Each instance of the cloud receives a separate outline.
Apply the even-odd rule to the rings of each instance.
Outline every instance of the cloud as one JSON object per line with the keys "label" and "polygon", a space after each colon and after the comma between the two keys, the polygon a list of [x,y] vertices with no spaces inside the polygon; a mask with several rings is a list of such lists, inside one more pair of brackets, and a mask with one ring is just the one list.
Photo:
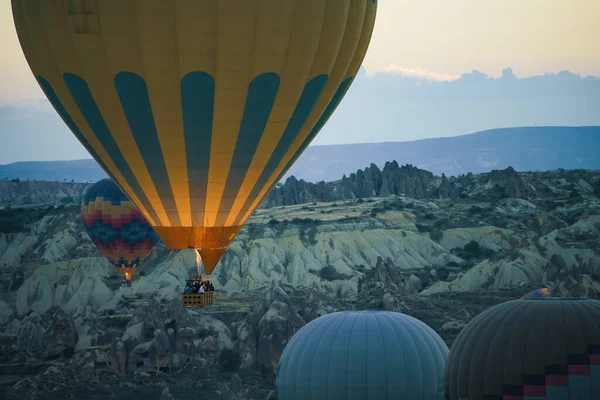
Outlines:
{"label": "cloud", "polygon": [[388,65],[382,69],[375,72],[375,74],[380,73],[399,74],[407,77],[421,79],[438,82],[450,81],[454,81],[460,79],[460,75],[454,75],[449,73],[441,72],[429,71],[419,67],[412,67],[393,65]]}

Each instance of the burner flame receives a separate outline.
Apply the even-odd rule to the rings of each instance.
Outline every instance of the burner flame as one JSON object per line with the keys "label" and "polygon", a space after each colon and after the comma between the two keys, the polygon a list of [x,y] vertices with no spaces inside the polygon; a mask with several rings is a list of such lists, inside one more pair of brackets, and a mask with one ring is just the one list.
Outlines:
{"label": "burner flame", "polygon": [[202,260],[199,252],[196,249],[196,257],[197,269],[197,273],[200,274],[202,262]]}

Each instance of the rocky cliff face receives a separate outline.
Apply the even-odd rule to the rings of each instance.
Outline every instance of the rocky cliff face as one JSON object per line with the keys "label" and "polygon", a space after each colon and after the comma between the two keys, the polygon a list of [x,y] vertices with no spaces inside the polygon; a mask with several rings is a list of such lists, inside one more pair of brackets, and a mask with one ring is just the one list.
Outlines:
{"label": "rocky cliff face", "polygon": [[17,182],[0,181],[0,206],[20,206],[49,204],[54,205],[74,203],[79,203],[85,191],[92,184],[86,183],[58,182],[35,181]]}
{"label": "rocky cliff face", "polygon": [[211,278],[217,290],[214,306],[197,311],[182,309],[180,294],[185,280],[198,268],[195,251],[170,252],[160,243],[139,269],[130,288],[120,286],[121,280],[82,230],[78,205],[3,209],[0,217],[0,347],[1,391],[8,398],[63,398],[70,392],[74,398],[147,398],[182,399],[198,391],[215,398],[266,399],[273,391],[274,369],[289,338],[306,323],[323,314],[346,309],[383,309],[401,311],[427,322],[450,345],[464,324],[488,307],[546,284],[558,295],[600,297],[600,172],[570,171],[519,174],[510,170],[456,178],[436,177],[423,171],[388,163],[388,173],[373,167],[337,182],[311,186],[301,181],[285,185],[273,193],[289,193],[299,204],[259,209],[231,245]]}
{"label": "rocky cliff face", "polygon": [[[535,197],[538,190],[548,193],[549,188],[547,183],[538,182],[540,175],[517,173],[511,166],[504,170],[496,170],[475,176],[471,174],[448,178],[444,175],[438,177],[427,171],[419,169],[411,165],[399,166],[397,161],[387,162],[382,171],[375,164],[334,182],[307,183],[292,176],[281,186],[273,190],[261,206],[265,208],[286,205],[293,205],[312,202],[327,202],[352,199],[401,195],[418,199],[444,199],[473,198],[490,201],[506,198],[524,198]],[[588,180],[594,182],[594,173],[585,171],[566,172],[559,173],[568,176],[573,174],[581,175],[586,192],[597,190]],[[580,187],[578,181],[575,186]]]}

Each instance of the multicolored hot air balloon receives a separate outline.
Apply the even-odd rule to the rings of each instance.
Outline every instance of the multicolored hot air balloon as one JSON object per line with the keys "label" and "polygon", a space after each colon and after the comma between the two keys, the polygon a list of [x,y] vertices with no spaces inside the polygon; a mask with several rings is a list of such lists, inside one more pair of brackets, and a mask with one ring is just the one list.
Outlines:
{"label": "multicolored hot air balloon", "polygon": [[66,1],[12,0],[13,17],[22,49],[35,76],[53,106],[86,149],[145,216],[169,249],[196,248],[202,256],[205,272],[209,275],[244,223],[324,126],[346,93],[358,71],[368,48],[376,16],[377,0],[72,0]]}
{"label": "multicolored hot air balloon", "polygon": [[485,311],[472,320],[461,332],[452,345],[445,373],[445,399],[450,400],[508,399],[585,400],[600,400],[600,301],[546,297],[511,301],[500,304]]}
{"label": "multicolored hot air balloon", "polygon": [[278,366],[276,379],[277,399],[283,400],[358,399],[438,400],[443,398],[443,378],[449,349],[439,336],[423,322],[405,314],[383,311],[349,311],[328,314],[312,321],[299,330],[291,339],[285,348]]}
{"label": "multicolored hot air balloon", "polygon": [[127,280],[130,280],[137,267],[149,254],[159,240],[158,236],[139,211],[110,179],[104,179],[91,186],[85,193],[81,207],[81,217],[88,234],[102,253],[118,271],[124,274]]}
{"label": "multicolored hot air balloon", "polygon": [[547,297],[551,295],[551,290],[548,288],[541,288],[530,292],[522,296],[521,299],[538,298]]}

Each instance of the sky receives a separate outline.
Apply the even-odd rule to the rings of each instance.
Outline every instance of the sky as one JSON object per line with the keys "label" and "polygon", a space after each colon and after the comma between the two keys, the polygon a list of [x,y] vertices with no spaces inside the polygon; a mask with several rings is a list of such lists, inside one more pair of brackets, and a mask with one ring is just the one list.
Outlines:
{"label": "sky", "polygon": [[[380,0],[376,23],[370,47],[364,61],[361,89],[352,87],[347,97],[318,137],[316,144],[328,144],[364,141],[365,134],[347,134],[347,127],[363,120],[360,110],[366,106],[359,99],[347,100],[356,91],[374,101],[382,97],[379,92],[385,89],[380,82],[393,82],[428,88],[421,92],[411,89],[397,102],[417,108],[418,118],[407,114],[408,121],[406,127],[396,117],[369,134],[371,141],[402,140],[458,135],[483,128],[497,128],[523,123],[569,125],[600,124],[593,116],[584,111],[558,118],[554,109],[566,102],[570,105],[590,99],[597,105],[598,95],[596,80],[584,77],[600,75],[600,25],[596,22],[600,11],[600,0]],[[29,159],[44,160],[89,158],[86,152],[49,107],[25,61],[13,24],[10,1],[4,0],[0,2],[0,157],[0,164]],[[511,68],[510,75],[520,82],[529,77],[555,75],[562,71],[569,71],[576,77],[569,81],[579,89],[576,103],[563,99],[550,107],[537,109],[532,117],[523,116],[523,110],[507,108],[501,117],[470,123],[466,115],[461,123],[440,126],[422,123],[423,115],[447,113],[448,101],[466,85],[479,84],[482,91],[494,87],[496,104],[502,104],[512,98],[495,86],[490,86],[490,82],[508,83],[501,76],[507,67]],[[410,96],[443,96],[432,101],[412,102]],[[14,130],[32,130],[32,134],[24,133],[21,138],[14,137]],[[50,147],[34,145],[47,142]],[[431,87],[455,89],[436,90]]]}

